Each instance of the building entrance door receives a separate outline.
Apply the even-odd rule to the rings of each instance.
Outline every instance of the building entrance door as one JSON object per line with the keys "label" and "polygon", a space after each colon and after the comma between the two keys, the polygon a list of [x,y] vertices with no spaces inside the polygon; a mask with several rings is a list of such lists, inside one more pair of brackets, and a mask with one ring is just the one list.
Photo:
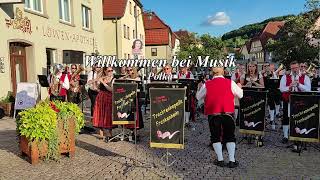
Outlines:
{"label": "building entrance door", "polygon": [[11,78],[13,94],[15,95],[16,93],[17,84],[20,82],[27,82],[27,72],[26,59],[26,55],[25,46],[21,43],[10,43],[10,62],[11,74]]}

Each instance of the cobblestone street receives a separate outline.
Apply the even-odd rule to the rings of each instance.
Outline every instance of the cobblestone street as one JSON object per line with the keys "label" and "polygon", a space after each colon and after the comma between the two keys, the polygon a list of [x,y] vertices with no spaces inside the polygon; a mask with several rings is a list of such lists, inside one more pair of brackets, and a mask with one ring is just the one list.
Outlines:
{"label": "cobblestone street", "polygon": [[[194,123],[195,130],[186,130],[186,145],[184,150],[170,150],[169,152],[173,154],[176,161],[172,166],[166,167],[161,158],[166,151],[165,149],[151,149],[148,144],[149,136],[149,129],[148,122],[146,122],[146,128],[140,131],[141,139],[137,146],[136,151],[134,144],[124,141],[108,143],[98,140],[94,134],[87,133],[78,135],[76,144],[77,146],[75,159],[71,159],[64,157],[58,162],[42,162],[34,167],[28,163],[20,154],[15,129],[16,125],[13,119],[5,118],[0,120],[0,179],[78,179],[303,179],[305,178],[320,179],[320,153],[314,147],[309,147],[299,156],[291,151],[280,143],[280,132],[267,132],[265,138],[265,146],[259,148],[252,144],[248,144],[243,140],[237,147],[237,159],[240,163],[239,167],[235,169],[223,168],[218,167],[213,164],[214,157],[213,150],[208,147],[209,132],[206,119],[203,118]],[[227,153],[225,152],[225,161],[227,161]],[[133,165],[136,158],[136,166]],[[241,135],[237,134],[239,140]]]}

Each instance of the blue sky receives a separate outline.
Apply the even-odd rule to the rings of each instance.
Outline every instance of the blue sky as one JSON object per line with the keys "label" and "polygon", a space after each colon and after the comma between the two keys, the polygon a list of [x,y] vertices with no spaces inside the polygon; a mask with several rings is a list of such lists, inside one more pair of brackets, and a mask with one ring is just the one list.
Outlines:
{"label": "blue sky", "polygon": [[151,10],[157,13],[158,16],[175,31],[181,29],[186,29],[190,31],[199,33],[200,34],[209,33],[215,36],[220,36],[227,32],[238,28],[244,25],[262,21],[268,18],[276,16],[292,14],[297,14],[305,10],[304,8],[305,0],[142,0],[145,10]]}

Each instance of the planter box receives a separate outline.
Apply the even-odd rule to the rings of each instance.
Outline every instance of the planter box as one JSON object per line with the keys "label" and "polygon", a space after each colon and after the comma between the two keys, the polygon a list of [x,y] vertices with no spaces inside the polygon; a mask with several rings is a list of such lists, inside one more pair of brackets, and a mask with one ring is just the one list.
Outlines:
{"label": "planter box", "polygon": [[12,107],[12,103],[1,103],[0,101],[0,106],[4,111],[6,116],[10,116],[11,115]]}
{"label": "planter box", "polygon": [[[70,157],[74,157],[75,153],[75,125],[74,121],[70,119],[69,122],[68,132],[64,130],[63,126],[63,122],[60,121],[58,124],[58,128],[59,130],[58,135],[59,139],[58,144],[59,144],[58,151],[59,149],[59,154],[65,154],[69,156]],[[37,164],[39,163],[39,159],[43,159],[47,154],[48,148],[48,143],[46,142],[37,144],[36,142],[30,142],[29,144],[29,140],[24,136],[20,136],[20,149],[23,155],[27,156],[29,158],[29,162],[33,165]]]}

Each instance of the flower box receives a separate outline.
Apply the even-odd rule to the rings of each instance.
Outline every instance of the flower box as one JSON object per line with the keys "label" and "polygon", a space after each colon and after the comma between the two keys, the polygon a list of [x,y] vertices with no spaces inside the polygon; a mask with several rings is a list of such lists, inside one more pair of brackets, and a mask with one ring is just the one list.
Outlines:
{"label": "flower box", "polygon": [[[64,128],[64,124],[63,120],[58,121],[58,143],[59,155],[64,154],[68,155],[70,157],[74,157],[75,153],[75,123],[74,119],[69,119],[67,123],[68,123],[68,128],[66,131]],[[20,139],[20,149],[23,155],[28,157],[29,161],[32,165],[38,164],[39,163],[39,159],[43,159],[47,156],[48,150],[48,144],[46,141],[38,143],[34,141],[30,142],[29,141],[25,136],[20,136],[19,141]]]}
{"label": "flower box", "polygon": [[0,107],[3,109],[6,116],[10,116],[12,111],[12,103],[11,102],[9,103],[0,102]]}

